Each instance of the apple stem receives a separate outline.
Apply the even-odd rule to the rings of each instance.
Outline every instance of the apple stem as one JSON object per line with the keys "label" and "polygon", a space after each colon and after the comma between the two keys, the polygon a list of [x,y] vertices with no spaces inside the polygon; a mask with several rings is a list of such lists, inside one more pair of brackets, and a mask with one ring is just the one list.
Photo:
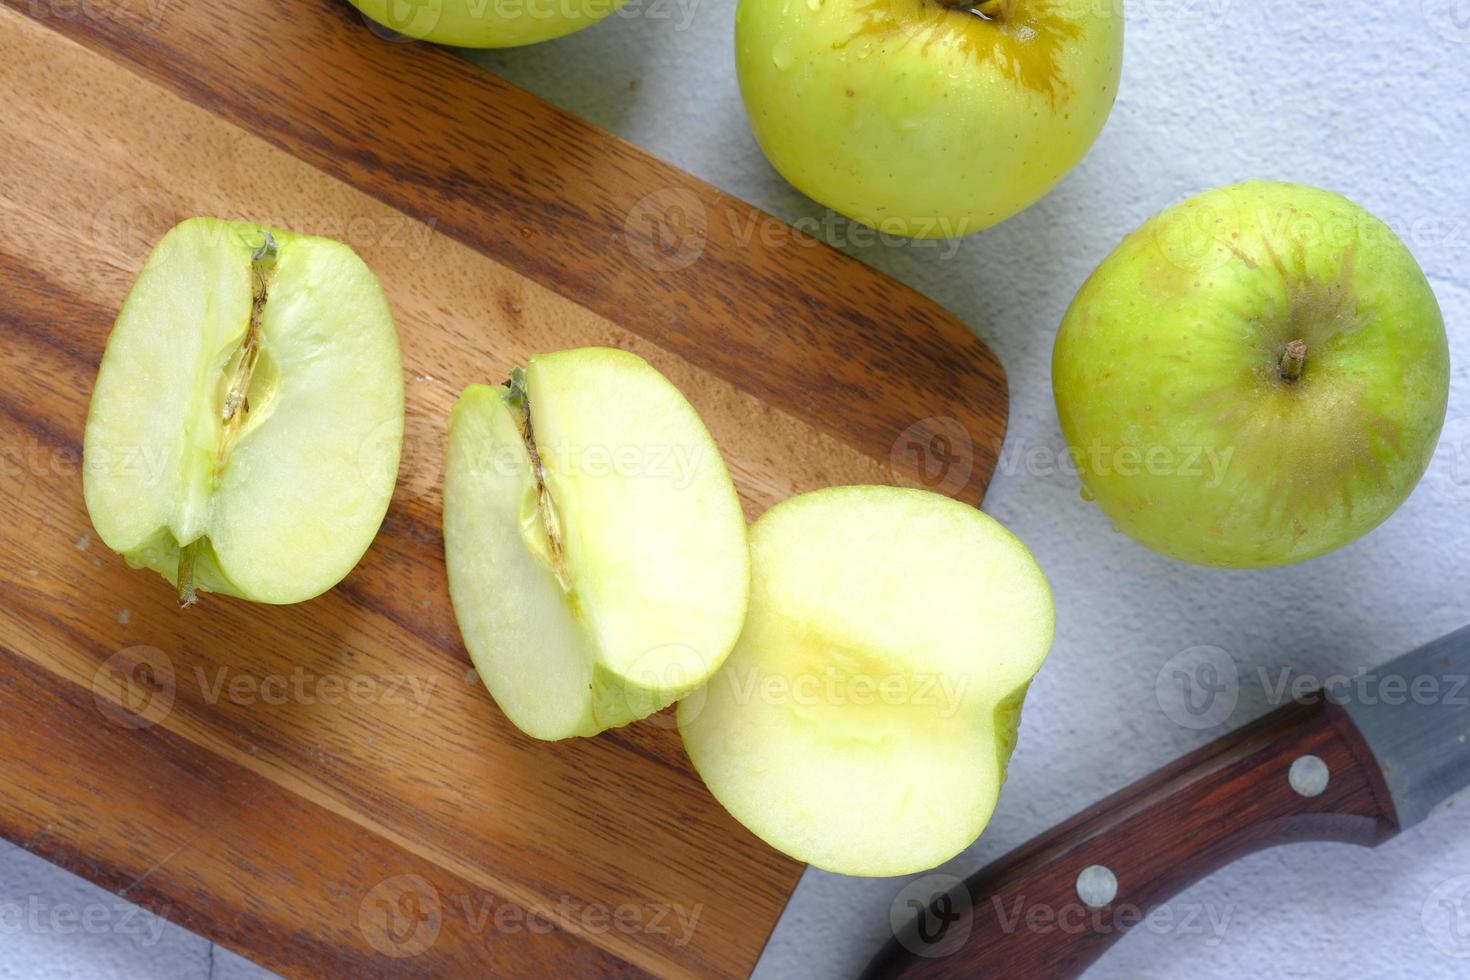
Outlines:
{"label": "apple stem", "polygon": [[1302,340],[1294,340],[1286,345],[1279,363],[1279,368],[1281,376],[1285,381],[1293,383],[1299,380],[1303,374],[1308,348],[1306,342]]}
{"label": "apple stem", "polygon": [[183,547],[180,551],[177,568],[177,584],[179,609],[185,609],[197,603],[197,594],[194,582],[194,566],[198,542],[194,541]]}

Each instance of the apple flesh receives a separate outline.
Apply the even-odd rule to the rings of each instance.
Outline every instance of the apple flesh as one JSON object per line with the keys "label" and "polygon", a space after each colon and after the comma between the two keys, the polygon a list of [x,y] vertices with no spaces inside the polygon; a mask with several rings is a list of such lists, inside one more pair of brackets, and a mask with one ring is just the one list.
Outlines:
{"label": "apple flesh", "polygon": [[110,334],[92,397],[84,438],[84,496],[99,538],[135,567],[151,567],[175,584],[183,605],[205,590],[268,603],[292,603],[311,598],[336,584],[357,564],[381,524],[394,488],[404,419],[402,372],[394,323],[379,283],[362,261],[343,244],[250,224],[199,217],[170,229],[148,258]]}
{"label": "apple flesh", "polygon": [[420,40],[466,48],[501,48],[525,45],[558,38],[596,23],[620,8],[625,0],[457,0],[349,0],[364,16],[398,34]]}
{"label": "apple flesh", "polygon": [[1100,133],[1116,96],[1122,60],[1122,7],[1079,0],[987,0],[972,6],[951,6],[932,0],[738,0],[735,51],[739,82],[755,138],[775,168],[801,192],[846,216],[889,233],[928,238],[955,237],[986,229],[1034,203],[1078,163]]}
{"label": "apple flesh", "polygon": [[771,509],[751,527],[752,589],[748,620],[735,650],[705,690],[681,702],[677,718],[690,758],[712,792],[737,819],[772,846],[818,868],[853,875],[899,875],[935,867],[972,843],[990,820],[1017,736],[1022,699],[1052,644],[1054,613],[1048,582],[1024,546],[1002,526],[973,507],[929,492],[883,487],[843,487],[797,496]]}
{"label": "apple flesh", "polygon": [[451,413],[443,521],[451,598],[465,644],[488,690],[513,723],[530,736],[548,740],[590,735],[646,717],[703,684],[725,659],[741,628],[749,592],[749,557],[744,516],[718,449],[693,407],[667,379],[635,354],[591,347],[535,357],[507,385],[467,387]]}
{"label": "apple flesh", "polygon": [[1053,379],[1058,414],[1085,489],[1118,529],[1160,553],[1199,564],[1238,568],[1275,566],[1306,560],[1348,544],[1379,525],[1407,498],[1430,462],[1445,415],[1449,382],[1448,346],[1442,317],[1430,286],[1408,249],[1383,223],[1337,194],[1290,184],[1249,183],[1208,192],[1167,210],[1127,237],[1086,282],[1065,316],[1054,350]]}

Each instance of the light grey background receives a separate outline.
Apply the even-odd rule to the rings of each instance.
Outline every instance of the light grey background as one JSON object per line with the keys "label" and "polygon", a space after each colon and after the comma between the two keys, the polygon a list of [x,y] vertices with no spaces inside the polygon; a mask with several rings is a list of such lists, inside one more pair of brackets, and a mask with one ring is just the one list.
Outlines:
{"label": "light grey background", "polygon": [[[763,160],[746,127],[733,72],[731,0],[631,0],[629,11],[576,36],[530,49],[477,55],[479,63],[785,220],[815,219],[833,244],[903,280],[953,310],[997,351],[1010,376],[1012,395],[1010,439],[985,507],[1029,544],[1051,578],[1058,603],[1057,643],[1028,700],[1020,744],[998,812],[983,839],[946,869],[962,876],[1075,811],[1267,709],[1282,668],[1320,678],[1370,667],[1470,620],[1470,163],[1470,0],[1304,0],[1268,5],[1242,0],[1128,0],[1127,55],[1120,98],[1107,129],[1088,159],[1046,201],[1002,226],[957,246],[868,243],[782,183]],[[1062,449],[1049,387],[1049,358],[1055,327],[1077,286],[1120,237],[1158,209],[1202,189],[1252,177],[1290,179],[1342,190],[1399,229],[1423,264],[1445,310],[1455,366],[1449,422],[1436,462],[1418,491],[1387,525],[1353,547],[1300,567],[1251,573],[1199,570],[1156,557],[1119,536],[1078,495],[1076,481],[1047,465]],[[1171,902],[1172,922],[1154,920],[1124,941],[1093,970],[1091,977],[1467,977],[1470,958],[1470,877],[1470,823],[1469,806],[1448,813],[1377,851],[1311,844],[1271,851],[1232,866]],[[155,936],[153,919],[132,918],[125,904],[13,847],[0,845],[0,977],[247,977],[257,969],[170,924]],[[762,977],[851,975],[886,937],[889,906],[905,882],[851,879],[808,872],[758,968]],[[1238,665],[1239,703],[1221,727],[1205,730],[1171,720],[1174,666],[1216,647]],[[102,908],[90,927],[72,926],[66,909]],[[1464,904],[1458,932],[1444,900]]]}

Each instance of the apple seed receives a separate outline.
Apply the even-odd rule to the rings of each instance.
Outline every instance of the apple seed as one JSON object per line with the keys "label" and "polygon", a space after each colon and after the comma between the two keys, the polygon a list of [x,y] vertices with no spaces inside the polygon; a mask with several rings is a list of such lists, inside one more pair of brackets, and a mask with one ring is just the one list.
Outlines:
{"label": "apple seed", "polygon": [[536,486],[538,508],[546,535],[548,549],[552,570],[563,591],[570,596],[573,590],[565,568],[563,538],[558,515],[545,480],[544,466],[536,444],[532,420],[530,400],[526,387],[524,369],[514,368],[507,386],[506,402],[520,411],[520,432],[530,458]]}

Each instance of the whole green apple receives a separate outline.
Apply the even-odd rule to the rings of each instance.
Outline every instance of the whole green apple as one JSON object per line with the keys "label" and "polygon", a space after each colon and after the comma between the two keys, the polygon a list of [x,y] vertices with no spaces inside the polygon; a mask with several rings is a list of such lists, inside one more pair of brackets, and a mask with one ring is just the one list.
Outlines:
{"label": "whole green apple", "polygon": [[1121,4],[1101,4],[1088,0],[989,0],[973,5],[951,5],[940,0],[739,0],[736,18],[736,54],[740,86],[756,140],[777,170],[803,193],[845,215],[886,232],[924,238],[956,237],[988,228],[1037,201],[1079,162],[1100,132],[1114,102],[1121,68],[1123,27]]}
{"label": "whole green apple", "polygon": [[558,38],[594,24],[620,8],[626,0],[350,0],[365,16],[399,34],[416,39],[468,48],[496,48],[520,46]]}
{"label": "whole green apple", "polygon": [[1337,194],[1298,185],[1253,182],[1208,192],[1161,213],[1125,239],[1085,283],[1065,317],[1053,353],[1053,383],[1061,426],[1085,488],[1118,529],[1158,552],[1195,563],[1227,567],[1269,567],[1304,561],[1348,544],[1379,525],[1404,502],[1428,466],[1446,413],[1449,379],[1448,345],[1442,317],[1431,287],[1407,248],[1384,223]]}

